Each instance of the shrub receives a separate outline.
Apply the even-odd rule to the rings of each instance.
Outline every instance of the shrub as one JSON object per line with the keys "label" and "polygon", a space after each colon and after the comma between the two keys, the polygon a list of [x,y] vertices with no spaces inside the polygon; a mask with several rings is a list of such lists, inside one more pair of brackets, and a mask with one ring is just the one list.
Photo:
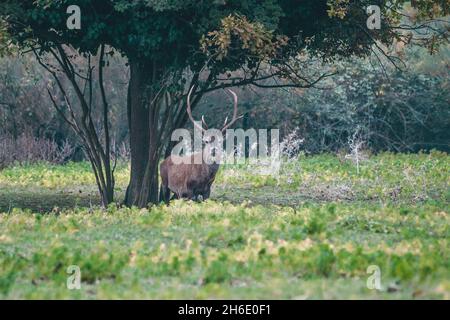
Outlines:
{"label": "shrub", "polygon": [[69,160],[73,154],[75,149],[66,141],[60,147],[53,139],[36,138],[29,134],[22,134],[16,139],[9,135],[0,136],[0,169],[16,163],[21,164],[37,162],[46,162],[56,164],[61,164]]}

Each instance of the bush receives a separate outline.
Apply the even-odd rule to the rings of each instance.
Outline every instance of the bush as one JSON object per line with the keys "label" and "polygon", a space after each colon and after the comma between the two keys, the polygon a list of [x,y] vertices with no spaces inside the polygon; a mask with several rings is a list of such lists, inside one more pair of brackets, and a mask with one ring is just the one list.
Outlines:
{"label": "bush", "polygon": [[[59,161],[54,149],[63,148],[68,142],[73,146],[77,146],[71,160],[77,161],[87,159],[79,146],[80,142],[77,136],[56,110],[48,94],[47,89],[54,89],[56,84],[49,73],[40,66],[32,54],[19,55],[0,57],[0,135],[6,135],[2,139],[7,139],[10,146],[18,146],[20,141],[28,144],[20,149],[25,150],[31,146],[40,150],[48,150],[51,155],[47,154],[41,157],[37,154],[28,156],[15,154],[15,158],[23,158],[27,161],[44,158],[50,162]],[[127,74],[125,70],[125,63],[122,58],[116,57],[110,58],[113,62],[105,70],[105,89],[107,93],[111,110],[110,121],[110,128],[114,152],[125,158],[128,152],[127,145],[128,131],[126,117],[126,106]],[[98,90],[94,87],[96,94],[92,98],[92,111],[95,127],[100,127],[102,111]],[[11,158],[5,150],[0,150],[4,157]],[[65,104],[62,98],[58,97],[57,102],[64,106]],[[71,96],[76,94],[70,89],[66,91]],[[75,103],[74,107],[75,111],[79,110],[79,105]],[[26,137],[18,138],[23,132],[27,133]],[[9,141],[10,137],[15,137],[16,142]],[[5,161],[9,163],[13,160]]]}
{"label": "bush", "polygon": [[300,134],[305,140],[305,145],[309,152],[336,151],[342,148],[348,148],[349,142],[356,133],[364,141],[366,147],[373,151],[417,152],[421,150],[439,149],[446,152],[450,151],[450,106],[448,102],[450,97],[448,85],[444,78],[429,76],[422,74],[396,72],[391,77],[387,78],[380,72],[374,71],[367,65],[363,64],[353,70],[349,71],[333,80],[336,89],[327,91],[310,90],[303,97],[303,101],[298,108],[297,125],[301,130]]}
{"label": "bush", "polygon": [[68,142],[64,142],[60,147],[54,140],[34,137],[29,134],[22,134],[16,139],[9,135],[4,135],[0,136],[0,169],[16,163],[21,164],[37,162],[47,162],[55,164],[61,164],[69,160],[72,156],[75,150]]}
{"label": "bush", "polygon": [[[414,152],[435,149],[450,153],[450,104],[449,71],[440,63],[425,63],[431,60],[446,62],[450,54],[450,49],[446,48],[442,51],[440,59],[416,52],[409,52],[404,60],[409,70],[398,71],[387,66],[385,71],[376,61],[364,60],[354,60],[337,63],[336,67],[340,70],[339,74],[320,83],[320,89],[265,90],[267,89],[242,90],[238,93],[240,100],[240,112],[246,113],[241,125],[245,128],[280,128],[282,138],[295,131],[298,138],[303,139],[302,148],[310,153],[336,152],[342,149],[348,150],[351,141],[356,135],[364,147],[373,151]],[[223,105],[218,95],[205,98],[198,111],[205,114],[208,119],[220,121],[216,115]]]}

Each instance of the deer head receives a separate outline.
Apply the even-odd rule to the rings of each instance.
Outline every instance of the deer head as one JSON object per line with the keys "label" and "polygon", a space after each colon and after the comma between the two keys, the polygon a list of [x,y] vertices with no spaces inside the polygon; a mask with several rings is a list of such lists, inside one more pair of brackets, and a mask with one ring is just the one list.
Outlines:
{"label": "deer head", "polygon": [[[190,120],[197,129],[199,129],[202,134],[203,140],[204,145],[205,143],[205,148],[203,154],[207,164],[212,164],[210,158],[212,154],[213,149],[214,136],[210,137],[207,135],[205,136],[209,128],[205,120],[205,118],[202,114],[201,122],[195,120],[192,115],[191,106],[191,97],[194,87],[191,87],[187,97],[187,113]],[[238,98],[235,92],[229,89],[226,90],[230,92],[233,98],[233,116],[231,121],[228,121],[228,117],[226,117],[221,129],[220,130],[222,137],[226,134],[226,130],[230,127],[237,121],[243,117],[238,115]],[[221,143],[221,141],[218,142]]]}

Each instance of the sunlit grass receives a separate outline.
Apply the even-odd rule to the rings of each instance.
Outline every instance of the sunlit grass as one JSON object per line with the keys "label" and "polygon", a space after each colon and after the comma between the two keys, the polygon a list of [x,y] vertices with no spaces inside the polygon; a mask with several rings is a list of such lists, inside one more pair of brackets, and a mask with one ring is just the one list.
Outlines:
{"label": "sunlit grass", "polygon": [[[352,164],[330,155],[306,157],[286,163],[280,177],[256,176],[249,166],[222,168],[210,200],[203,203],[175,201],[169,206],[154,206],[148,209],[110,207],[104,210],[96,206],[95,198],[86,203],[86,197],[95,193],[95,182],[87,163],[72,163],[65,166],[36,165],[10,168],[0,172],[0,203],[1,212],[0,217],[0,297],[7,298],[286,298],[292,299],[319,298],[450,298],[449,156],[435,152],[430,154],[397,155],[389,154],[377,155],[362,163],[359,176]],[[66,286],[68,265],[79,265],[82,276],[81,290],[68,290]],[[381,271],[382,291],[369,290],[366,285],[369,265],[377,265]],[[118,169],[118,186],[123,189],[127,184],[128,166],[122,164]]]}

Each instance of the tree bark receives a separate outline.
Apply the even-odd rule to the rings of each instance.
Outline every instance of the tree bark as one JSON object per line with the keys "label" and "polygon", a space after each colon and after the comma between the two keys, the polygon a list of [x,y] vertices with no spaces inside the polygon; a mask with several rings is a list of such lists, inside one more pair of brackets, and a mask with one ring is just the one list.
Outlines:
{"label": "tree bark", "polygon": [[[150,67],[138,62],[130,62],[130,78],[128,92],[128,101],[127,101],[130,136],[131,169],[129,186],[128,186],[124,203],[128,206],[140,206],[141,191],[144,178],[149,159],[150,134],[149,127],[149,109],[145,97],[145,93],[147,85],[151,78],[152,71]],[[150,200],[149,194],[147,200]]]}
{"label": "tree bark", "polygon": [[[159,191],[159,162],[163,154],[169,155],[174,143],[167,140],[166,134],[171,133],[173,129],[182,127],[187,120],[187,114],[184,107],[180,110],[174,105],[168,105],[164,100],[162,76],[164,70],[155,63],[148,63],[130,62],[130,78],[128,92],[128,116],[130,136],[131,169],[130,180],[127,190],[124,204],[129,207],[133,206],[144,208],[151,204],[156,204],[160,202]],[[193,108],[198,104],[202,94],[197,94],[192,103]],[[176,119],[174,123],[168,123],[169,112],[176,112],[172,116]],[[194,83],[199,77],[194,77]]]}

